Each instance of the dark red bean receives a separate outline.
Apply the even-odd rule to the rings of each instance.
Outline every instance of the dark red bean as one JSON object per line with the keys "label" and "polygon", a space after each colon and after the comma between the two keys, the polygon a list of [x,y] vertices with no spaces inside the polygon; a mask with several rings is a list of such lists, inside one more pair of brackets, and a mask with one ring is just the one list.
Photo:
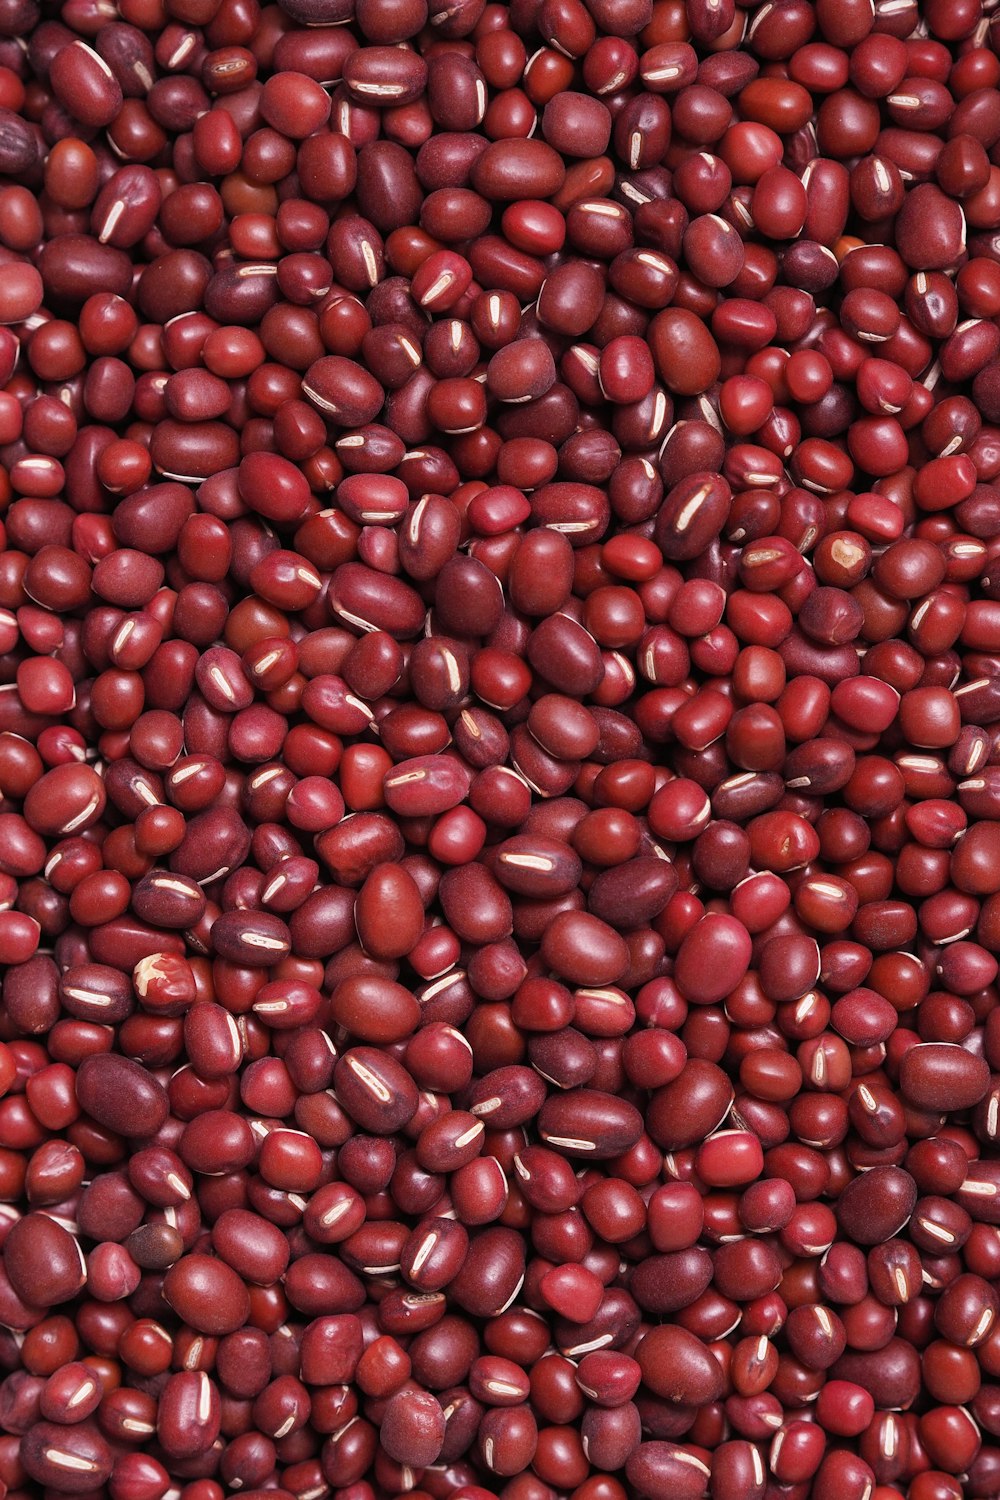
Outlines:
{"label": "dark red bean", "polygon": [[669,1401],[686,1405],[699,1404],[715,1399],[723,1389],[722,1373],[716,1362],[700,1340],[681,1327],[664,1325],[648,1332],[637,1346],[636,1356],[641,1368],[644,1383],[658,1395]]}
{"label": "dark red bean", "polygon": [[20,1447],[20,1460],[28,1476],[36,1482],[57,1493],[79,1493],[81,1482],[99,1488],[110,1478],[113,1466],[112,1452],[101,1433],[88,1422],[69,1426],[43,1421],[35,1424],[26,1435]]}
{"label": "dark red bean", "polygon": [[542,1138],[557,1151],[570,1155],[604,1159],[621,1155],[638,1141],[642,1127],[641,1117],[636,1109],[625,1101],[591,1090],[583,1090],[564,1096],[556,1095],[547,1100],[539,1116],[539,1132]]}
{"label": "dark red bean", "polygon": [[171,1374],[164,1387],[156,1414],[156,1434],[167,1456],[176,1459],[188,1459],[206,1451],[217,1439],[221,1423],[221,1403],[218,1389],[205,1371],[197,1370]]}
{"label": "dark red bean", "polygon": [[982,1098],[989,1086],[989,1068],[984,1059],[974,1056],[955,1044],[931,1042],[910,1049],[903,1057],[900,1068],[900,1085],[907,1099],[918,1108],[942,1112],[970,1108]]}
{"label": "dark red bean", "polygon": [[77,1074],[77,1095],[82,1106],[95,1120],[124,1135],[138,1137],[155,1135],[168,1114],[168,1098],[163,1088],[142,1065],[132,1059],[108,1054],[83,1058]]}
{"label": "dark red bean", "polygon": [[524,1274],[524,1243],[520,1236],[505,1228],[486,1228],[471,1239],[464,1265],[450,1287],[450,1293],[458,1305],[476,1317],[495,1317],[504,1312],[519,1290]]}
{"label": "dark red bean", "polygon": [[223,1261],[207,1255],[191,1254],[177,1261],[167,1272],[163,1289],[165,1299],[185,1321],[200,1332],[217,1336],[233,1332],[246,1322],[249,1309],[249,1299],[245,1285],[234,1270]]}
{"label": "dark red bean", "polygon": [[557,152],[542,140],[513,140],[492,142],[478,157],[472,169],[472,186],[485,197],[494,201],[509,201],[525,197],[543,199],[553,196],[563,184],[566,170]]}
{"label": "dark red bean", "polygon": [[43,1213],[30,1213],[13,1225],[4,1247],[4,1268],[16,1293],[28,1301],[48,1306],[72,1300],[86,1280],[86,1271],[80,1247],[72,1234],[54,1219]]}
{"label": "dark red bean", "polygon": [[694,1452],[673,1442],[656,1440],[642,1443],[628,1456],[625,1472],[638,1493],[652,1500],[654,1496],[664,1493],[676,1494],[680,1500],[693,1500],[704,1491],[710,1472],[709,1465]]}
{"label": "dark red bean", "polygon": [[418,1102],[416,1088],[406,1071],[390,1057],[367,1047],[352,1048],[340,1058],[335,1069],[334,1080],[342,1105],[360,1127],[378,1134],[391,1134],[413,1116]]}
{"label": "dark red bean", "polygon": [[872,1244],[886,1240],[908,1221],[916,1199],[915,1186],[909,1174],[896,1167],[878,1166],[854,1179],[847,1185],[838,1202],[838,1219],[857,1243]]}
{"label": "dark red bean", "polygon": [[998,29],[977,0],[783,0],[741,10],[729,0],[514,1],[334,0],[124,2],[120,17],[80,0],[45,18],[31,0],[0,12],[0,655],[0,1198],[3,1216],[0,1479],[10,1491],[144,1500],[397,1495],[752,1500],[943,1500],[997,1489],[997,956],[1000,950],[999,692],[1000,271]]}

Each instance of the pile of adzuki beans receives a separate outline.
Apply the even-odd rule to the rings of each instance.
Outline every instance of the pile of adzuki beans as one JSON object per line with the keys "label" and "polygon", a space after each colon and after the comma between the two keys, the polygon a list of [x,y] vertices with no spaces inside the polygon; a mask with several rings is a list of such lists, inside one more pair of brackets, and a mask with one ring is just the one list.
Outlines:
{"label": "pile of adzuki beans", "polygon": [[8,1500],[853,1500],[978,1500],[1000,1490],[1000,10],[967,0],[439,0],[0,0],[0,1239],[0,1481]]}

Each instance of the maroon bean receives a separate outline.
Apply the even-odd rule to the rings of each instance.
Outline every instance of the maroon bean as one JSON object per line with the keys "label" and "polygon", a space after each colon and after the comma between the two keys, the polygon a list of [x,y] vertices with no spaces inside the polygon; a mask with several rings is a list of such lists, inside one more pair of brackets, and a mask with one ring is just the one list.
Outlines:
{"label": "maroon bean", "polygon": [[82,1253],[74,1237],[54,1219],[43,1213],[30,1213],[13,1225],[4,1245],[4,1266],[14,1291],[26,1300],[51,1305],[70,1301],[84,1285],[86,1274]]}
{"label": "maroon bean", "polygon": [[496,1317],[506,1310],[517,1294],[524,1276],[524,1243],[520,1236],[510,1230],[501,1228],[487,1228],[471,1238],[464,1265],[458,1275],[450,1284],[450,1294],[459,1305],[475,1317]]}
{"label": "maroon bean", "polygon": [[459,761],[441,757],[418,757],[401,762],[383,777],[383,790],[388,804],[393,810],[406,817],[437,815],[459,804],[466,796],[469,786],[469,775]]}
{"label": "maroon bean", "polygon": [[556,379],[556,368],[551,352],[541,339],[525,338],[496,352],[491,358],[487,370],[487,382],[490,390],[501,401],[516,403],[537,399],[551,389]]}
{"label": "maroon bean", "polygon": [[56,96],[72,116],[88,126],[102,127],[112,123],[122,104],[122,91],[115,76],[105,60],[81,40],[76,40],[55,55],[49,75]]}
{"label": "maroon bean", "polygon": [[79,1493],[81,1481],[100,1488],[110,1477],[113,1465],[112,1451],[99,1431],[88,1423],[66,1426],[51,1422],[38,1422],[26,1435],[21,1445],[20,1460],[29,1477],[57,1493]]}
{"label": "maroon bean", "polygon": [[418,595],[400,580],[389,581],[361,563],[345,563],[336,570],[328,597],[336,611],[348,624],[365,630],[382,629],[395,638],[408,639],[417,633],[423,621],[423,607]]}
{"label": "maroon bean", "polygon": [[582,864],[573,850],[565,845],[543,840],[520,837],[507,840],[496,850],[496,876],[506,888],[518,894],[537,897],[561,895],[576,888],[582,871]]}
{"label": "maroon bean", "polygon": [[412,994],[403,986],[387,979],[359,974],[344,979],[336,988],[331,999],[331,1012],[336,1022],[361,1041],[382,1045],[405,1038],[415,1030],[420,1018],[419,1006]]}
{"label": "maroon bean", "polygon": [[679,1076],[654,1094],[647,1116],[647,1125],[654,1140],[669,1150],[693,1144],[704,1138],[720,1125],[728,1113],[733,1101],[733,1088],[726,1076],[713,1062],[695,1057],[688,1060]]}
{"label": "maroon bean", "polygon": [[374,0],[177,1],[162,14],[131,0],[112,22],[83,0],[44,20],[32,0],[9,0],[0,22],[0,441],[7,478],[0,571],[0,839],[2,1324],[10,1330],[0,1399],[7,1487],[183,1500],[420,1493],[682,1497],[993,1493],[995,1397],[999,1198],[995,992],[1000,934],[996,545],[1000,448],[997,34],[974,1],[675,4]]}
{"label": "maroon bean", "polygon": [[53,1422],[69,1425],[75,1421],[85,1420],[95,1412],[102,1396],[101,1384],[96,1375],[83,1362],[73,1362],[52,1373],[46,1382],[40,1398],[39,1406],[42,1416]]}
{"label": "maroon bean", "polygon": [[462,1226],[443,1219],[425,1219],[416,1226],[404,1244],[400,1262],[402,1273],[411,1285],[424,1292],[435,1292],[448,1285],[460,1271],[467,1252],[468,1234]]}
{"label": "maroon bean", "polygon": [[564,912],[559,914],[548,928],[543,939],[542,952],[549,966],[572,983],[598,985],[613,982],[622,976],[628,961],[627,949],[622,938],[602,920],[584,913]]}
{"label": "maroon bean", "polygon": [[161,1396],[157,1412],[157,1437],[165,1452],[173,1458],[186,1459],[208,1451],[217,1438],[221,1423],[221,1404],[217,1386],[203,1370],[177,1372],[169,1376]]}
{"label": "maroon bean", "polygon": [[0,158],[5,174],[11,175],[28,170],[35,165],[39,155],[38,143],[28,124],[12,111],[4,106],[0,121]]}
{"label": "maroon bean", "polygon": [[537,1114],[546,1095],[535,1072],[518,1064],[491,1070],[473,1086],[470,1098],[470,1111],[492,1128],[509,1129],[525,1123]]}
{"label": "maroon bean", "polygon": [[656,541],[665,555],[675,560],[688,560],[702,554],[719,534],[729,512],[731,497],[728,485],[721,476],[700,472],[689,476],[671,489],[657,518]]}
{"label": "maroon bean", "polygon": [[851,1181],[843,1191],[837,1205],[838,1218],[845,1227],[849,1227],[852,1237],[857,1243],[874,1244],[887,1239],[907,1222],[916,1200],[916,1188],[909,1174],[898,1168],[877,1166]]}
{"label": "maroon bean", "polygon": [[[721,915],[708,914],[699,921],[685,937],[678,955],[676,974],[681,991],[697,1003],[710,1003],[731,992],[745,973],[750,961],[751,947],[748,933],[735,919]],[[713,962],[708,963],[710,953]]]}
{"label": "maroon bean", "polygon": [[638,1111],[624,1100],[592,1090],[583,1090],[573,1094],[551,1096],[543,1106],[539,1118],[539,1131],[543,1139],[556,1150],[574,1156],[590,1156],[594,1159],[604,1159],[620,1155],[634,1145],[641,1135],[642,1121]]}
{"label": "maroon bean", "polygon": [[302,1379],[309,1385],[343,1384],[353,1378],[362,1350],[362,1331],[360,1321],[352,1314],[318,1318],[306,1326],[303,1332],[300,1353]]}
{"label": "maroon bean", "polygon": [[950,265],[964,244],[965,222],[961,207],[932,184],[921,184],[905,197],[897,219],[897,245],[906,263],[918,270],[938,270]]}
{"label": "maroon bean", "polygon": [[638,1444],[626,1461],[626,1472],[630,1483],[634,1485],[638,1493],[652,1500],[657,1495],[668,1492],[677,1495],[680,1500],[696,1500],[704,1491],[710,1472],[708,1464],[688,1449],[668,1441],[651,1441]]}
{"label": "maroon bean", "polygon": [[217,1254],[245,1279],[264,1285],[269,1285],[278,1280],[285,1270],[288,1258],[288,1247],[280,1230],[259,1216],[234,1208],[224,1212],[213,1226],[212,1241]]}
{"label": "maroon bean", "polygon": [[551,197],[563,185],[565,169],[557,152],[542,140],[514,140],[492,142],[478,158],[472,169],[472,186],[486,197],[495,201],[509,201],[525,197],[543,199]]}
{"label": "maroon bean", "polygon": [[172,869],[201,883],[208,883],[225,875],[242,863],[250,847],[250,833],[234,809],[216,808],[198,814],[187,823],[182,841],[171,855],[170,861]]}
{"label": "maroon bean", "polygon": [[103,784],[90,767],[65,763],[49,771],[31,786],[24,803],[24,815],[31,827],[41,833],[60,836],[83,832],[101,817],[106,800]]}
{"label": "maroon bean", "polygon": [[380,1440],[389,1456],[403,1462],[421,1467],[433,1463],[440,1453],[445,1434],[445,1417],[440,1404],[431,1393],[416,1390],[399,1392],[390,1399],[380,1426]]}
{"label": "maroon bean", "polygon": [[715,1399],[723,1390],[723,1377],[719,1366],[703,1343],[691,1333],[678,1326],[666,1325],[653,1329],[644,1336],[637,1347],[636,1354],[645,1384],[658,1395],[669,1401],[684,1404],[698,1404]]}
{"label": "maroon bean", "polygon": [[919,1109],[947,1111],[969,1108],[981,1099],[989,1086],[989,1068],[984,1059],[974,1056],[955,1044],[931,1042],[910,1049],[903,1057],[900,1068],[900,1086],[908,1100]]}
{"label": "maroon bean", "polygon": [[355,363],[340,356],[328,356],[318,360],[309,367],[301,388],[322,414],[333,417],[346,427],[358,427],[372,421],[380,409],[384,398],[382,389],[372,377]]}
{"label": "maroon bean", "polygon": [[416,1088],[406,1070],[390,1057],[367,1047],[357,1047],[343,1054],[337,1063],[334,1074],[334,1084],[343,1107],[361,1128],[376,1134],[391,1134],[411,1119],[417,1107],[418,1099]]}
{"label": "maroon bean", "polygon": [[163,1289],[164,1298],[185,1321],[200,1332],[217,1336],[233,1332],[247,1321],[249,1300],[245,1285],[234,1270],[222,1260],[201,1254],[193,1254],[180,1258],[165,1274]]}
{"label": "maroon bean", "polygon": [[629,928],[644,925],[660,914],[674,893],[675,885],[673,873],[663,861],[649,857],[641,857],[616,868],[602,872],[595,880],[588,893],[588,906],[595,915],[613,926]]}
{"label": "maroon bean", "polygon": [[512,908],[507,894],[485,868],[473,863],[449,870],[442,876],[438,894],[442,909],[449,926],[462,940],[479,943],[496,942],[508,936],[512,929]]}
{"label": "maroon bean", "polygon": [[165,1120],[169,1103],[162,1087],[140,1064],[129,1058],[108,1054],[84,1057],[77,1074],[77,1095],[82,1106],[98,1122],[129,1137],[153,1136]]}
{"label": "maroon bean", "polygon": [[237,910],[222,913],[212,927],[212,944],[216,953],[230,962],[253,968],[274,966],[288,955],[291,945],[287,925],[275,915],[263,912],[252,913]]}
{"label": "maroon bean", "polygon": [[641,1307],[659,1315],[677,1311],[694,1303],[707,1288],[712,1279],[713,1271],[711,1257],[697,1247],[671,1254],[651,1257],[637,1270],[632,1282],[632,1292]]}

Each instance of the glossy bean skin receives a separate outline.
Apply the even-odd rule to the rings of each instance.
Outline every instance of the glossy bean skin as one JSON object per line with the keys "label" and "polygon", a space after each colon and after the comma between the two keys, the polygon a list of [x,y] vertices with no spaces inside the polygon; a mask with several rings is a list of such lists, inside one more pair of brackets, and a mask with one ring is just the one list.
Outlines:
{"label": "glossy bean skin", "polygon": [[1000,498],[1000,28],[979,1],[463,0],[438,9],[419,0],[123,0],[119,8],[9,0],[0,16],[0,1454],[4,1491],[115,1500],[383,1500],[551,1500],[979,1500],[998,1489],[1000,777]]}

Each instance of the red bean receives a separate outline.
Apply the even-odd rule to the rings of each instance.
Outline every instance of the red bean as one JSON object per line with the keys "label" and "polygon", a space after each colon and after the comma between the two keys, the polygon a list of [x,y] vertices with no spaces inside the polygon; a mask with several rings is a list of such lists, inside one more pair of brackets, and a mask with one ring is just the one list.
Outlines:
{"label": "red bean", "polygon": [[641,1120],[634,1107],[603,1094],[585,1090],[569,1096],[554,1096],[545,1104],[539,1117],[539,1133],[549,1145],[572,1156],[588,1156],[597,1159],[619,1156],[637,1141],[641,1132]]}
{"label": "red bean", "polygon": [[334,1080],[344,1107],[359,1126],[377,1133],[390,1134],[412,1117],[417,1107],[417,1090],[405,1070],[390,1058],[369,1048],[352,1048],[339,1059],[335,1072]]}
{"label": "red bean", "polygon": [[92,1055],[83,1060],[77,1073],[77,1093],[81,1104],[98,1122],[129,1136],[153,1136],[165,1119],[168,1111],[168,1101],[162,1086],[138,1063],[131,1059],[112,1055]]}
{"label": "red bean", "polygon": [[53,60],[50,77],[57,96],[70,115],[89,126],[104,126],[112,123],[122,104],[122,91],[110,67],[95,51],[80,40],[75,40],[58,52]]}
{"label": "red bean", "polygon": [[29,1477],[58,1493],[78,1493],[81,1480],[100,1486],[110,1477],[113,1465],[111,1450],[101,1434],[89,1424],[63,1425],[50,1422],[38,1422],[28,1432],[21,1447],[21,1461]]}
{"label": "red bean", "polygon": [[908,1174],[895,1167],[878,1167],[863,1176],[855,1179],[846,1188],[838,1207],[840,1222],[849,1228],[856,1242],[870,1244],[886,1239],[907,1221],[915,1201],[915,1189]]}
{"label": "red bean", "polygon": [[658,1395],[669,1401],[685,1404],[698,1403],[714,1399],[723,1389],[721,1371],[702,1343],[692,1334],[680,1327],[666,1325],[649,1331],[639,1343],[636,1353],[645,1384]]}
{"label": "red bean", "polygon": [[678,957],[676,973],[680,990],[697,1003],[706,1004],[722,998],[733,990],[746,971],[751,957],[751,944],[745,929],[735,920],[720,914],[707,914],[684,937]]}
{"label": "red bean", "polygon": [[903,1057],[900,1069],[900,1085],[907,1098],[919,1108],[949,1110],[971,1107],[983,1097],[989,1085],[989,1069],[984,1059],[973,1056],[954,1044],[937,1042],[929,1042],[910,1049]]}
{"label": "red bean", "polygon": [[472,171],[472,186],[486,197],[495,201],[508,201],[524,197],[544,199],[552,196],[563,184],[565,170],[557,152],[543,141],[531,140],[511,140],[492,142],[477,159]]}
{"label": "red bean", "polygon": [[167,1380],[157,1411],[157,1436],[166,1454],[171,1458],[183,1459],[202,1451],[217,1439],[221,1423],[221,1406],[218,1389],[205,1371],[172,1373]]}
{"label": "red bean", "polygon": [[86,1277],[82,1254],[74,1237],[54,1219],[42,1213],[30,1213],[13,1226],[5,1248],[5,1269],[16,1293],[47,1306],[71,1300],[84,1284]]}
{"label": "red bean", "polygon": [[199,1331],[217,1336],[232,1332],[243,1325],[248,1315],[249,1299],[245,1286],[235,1271],[221,1260],[205,1255],[188,1255],[170,1268],[164,1280],[164,1295],[169,1304],[189,1323]]}
{"label": "red bean", "polygon": [[985,1496],[997,1488],[998,1032],[993,1018],[1000,937],[997,554],[1000,397],[997,34],[977,0],[786,0],[741,10],[729,0],[545,0],[540,6],[388,0],[125,4],[117,20],[71,0],[54,20],[11,0],[0,35],[0,653],[1,1201],[0,1322],[11,1331],[0,1397],[0,1477],[9,1488],[133,1500],[382,1496],[764,1497]]}

